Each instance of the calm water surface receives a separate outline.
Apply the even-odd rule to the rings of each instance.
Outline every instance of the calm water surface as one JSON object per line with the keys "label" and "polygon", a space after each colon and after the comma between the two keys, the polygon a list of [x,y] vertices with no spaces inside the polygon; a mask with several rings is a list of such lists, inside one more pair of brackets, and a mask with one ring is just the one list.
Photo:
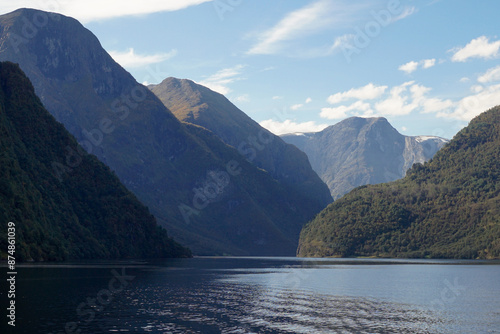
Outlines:
{"label": "calm water surface", "polygon": [[[281,258],[195,258],[190,259],[158,261],[94,262],[63,264],[25,265],[18,268],[16,297],[17,315],[15,332],[5,330],[5,310],[0,333],[263,333],[500,333],[500,262],[421,260],[311,259]],[[2,310],[6,304],[6,285],[2,281]]]}

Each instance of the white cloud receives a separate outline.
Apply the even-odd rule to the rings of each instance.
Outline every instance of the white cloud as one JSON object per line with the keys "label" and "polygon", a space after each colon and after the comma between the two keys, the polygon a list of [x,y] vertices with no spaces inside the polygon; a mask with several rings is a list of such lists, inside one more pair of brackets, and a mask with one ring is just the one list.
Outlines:
{"label": "white cloud", "polygon": [[474,85],[470,87],[471,92],[476,93],[482,92],[481,91],[485,88],[481,85]]}
{"label": "white cloud", "polygon": [[477,93],[466,97],[462,99],[457,103],[457,107],[451,112],[441,112],[437,114],[440,117],[469,121],[476,116],[485,111],[497,105],[500,105],[500,84],[490,86]]}
{"label": "white cloud", "polygon": [[[437,117],[454,119],[462,121],[468,121],[479,114],[497,105],[500,105],[500,84],[490,86],[478,85],[474,85],[470,87],[472,94],[456,101],[429,96],[432,89],[419,84],[414,81],[408,81],[400,85],[392,87],[389,92],[384,92],[378,96],[375,101],[369,103],[363,100],[359,99],[353,103],[346,105],[340,105],[329,108],[321,108],[320,117],[328,119],[341,119],[353,116],[369,117],[380,116],[398,116],[407,115],[413,112],[418,112],[422,114],[434,113]],[[332,97],[333,102],[337,103],[346,99],[345,95],[337,95]],[[356,88],[347,92],[354,91],[356,96],[363,96],[363,94],[357,94]]]}
{"label": "white cloud", "polygon": [[235,102],[246,103],[250,102],[250,98],[248,94],[244,94],[239,96],[234,99]]}
{"label": "white cloud", "polygon": [[431,68],[431,67],[435,66],[436,62],[436,59],[426,59],[421,61],[422,67],[425,69]]}
{"label": "white cloud", "polygon": [[422,85],[416,84],[412,81],[402,84],[410,86],[410,91],[412,95],[413,100],[418,102],[419,101],[423,99],[424,97],[431,89]]}
{"label": "white cloud", "polygon": [[333,19],[329,14],[330,5],[328,1],[321,0],[292,12],[287,15],[273,27],[259,34],[259,41],[246,53],[251,54],[274,54],[281,50],[283,43],[315,32],[325,27]]}
{"label": "white cloud", "polygon": [[336,37],[334,42],[330,47],[329,45],[309,48],[305,50],[300,50],[291,55],[296,57],[305,58],[313,58],[324,57],[329,56],[340,50],[343,52],[355,48],[353,45],[357,36],[353,34],[346,34]]}
{"label": "white cloud", "polygon": [[411,82],[406,82],[399,86],[393,87],[390,92],[390,96],[384,100],[379,102],[375,104],[375,108],[380,114],[387,115],[406,115],[410,113],[415,110],[418,105],[415,103],[408,103],[409,97],[408,90],[408,86],[413,85],[414,81],[409,81]]}
{"label": "white cloud", "polygon": [[[366,22],[366,13],[369,12],[369,7],[375,9],[376,5],[369,1],[357,2],[322,0],[317,0],[304,7],[289,13],[271,28],[256,35],[258,41],[247,51],[247,54],[275,54],[281,52],[292,44],[293,41],[333,27],[339,27],[343,29],[346,27],[352,27]],[[333,44],[311,47],[301,48],[297,48],[292,51],[288,55],[296,57],[307,58],[312,58],[329,56],[340,49],[344,50],[352,48],[352,42],[358,35],[349,33],[337,37]],[[391,24],[395,22],[403,19],[411,15],[417,11],[415,7],[404,7],[400,15],[389,17],[387,24]]]}
{"label": "white cloud", "polygon": [[[314,53],[318,56],[327,56],[332,54],[339,49],[344,50],[342,51],[356,49],[352,44],[356,44],[356,39],[360,36],[357,34],[348,33],[337,37],[334,42],[329,48],[325,49],[316,50]],[[391,24],[398,21],[403,19],[413,14],[417,11],[415,7],[406,7],[401,14],[395,17],[391,17],[388,23]]]}
{"label": "white cloud", "polygon": [[124,52],[114,51],[110,51],[109,53],[114,60],[119,63],[122,67],[127,68],[135,68],[149,65],[162,62],[169,59],[173,57],[177,54],[177,50],[174,49],[167,53],[163,53],[150,55],[144,55],[136,54],[133,48],[128,49],[130,50]]}
{"label": "white cloud", "polygon": [[63,0],[51,1],[29,0],[5,0],[0,3],[0,13],[6,13],[21,8],[32,8],[59,13],[73,17],[84,23],[92,21],[109,19],[118,17],[149,14],[158,12],[175,11],[198,5],[213,0],[144,0],[140,1],[130,0]]}
{"label": "white cloud", "polygon": [[269,66],[261,70],[261,72],[271,71],[276,69],[277,68],[273,66]]}
{"label": "white cloud", "polygon": [[407,127],[403,126],[401,128],[402,131],[407,131],[408,130]]}
{"label": "white cloud", "polygon": [[450,100],[442,100],[438,98],[431,98],[427,97],[427,93],[431,92],[431,88],[427,87],[417,84],[412,84],[410,88],[412,102],[409,105],[416,108],[419,108],[421,112],[425,114],[435,112],[446,110],[453,106],[453,102]]}
{"label": "white cloud", "polygon": [[305,105],[303,104],[307,104],[313,101],[312,100],[309,96],[308,99],[307,97],[304,103],[295,104],[290,107],[291,110],[297,110],[303,107]]}
{"label": "white cloud", "polygon": [[373,110],[371,108],[370,104],[361,101],[357,101],[352,104],[348,106],[343,105],[338,107],[326,108],[322,108],[320,113],[320,117],[328,119],[340,119],[348,117],[348,112],[357,111],[361,111],[368,115],[373,114]]}
{"label": "white cloud", "polygon": [[486,71],[485,73],[479,76],[477,80],[481,83],[487,83],[491,82],[500,81],[500,65],[499,65]]}
{"label": "white cloud", "polygon": [[270,131],[276,135],[279,135],[291,133],[297,133],[316,132],[321,131],[327,127],[327,124],[317,124],[313,121],[310,121],[301,123],[297,123],[291,120],[286,120],[283,122],[276,121],[269,119],[258,123],[263,127]]}
{"label": "white cloud", "polygon": [[198,83],[211,89],[221,94],[226,95],[232,91],[228,86],[229,84],[241,79],[238,77],[241,73],[241,71],[246,65],[237,65],[230,68],[226,68],[219,71],[205,79],[199,82]]}
{"label": "white cloud", "polygon": [[410,61],[410,62],[404,64],[400,66],[399,67],[398,69],[409,74],[417,70],[418,66],[419,63],[414,61]]}
{"label": "white cloud", "polygon": [[326,51],[325,55],[327,55],[331,54],[338,49],[342,49],[343,50],[351,48],[354,40],[357,36],[353,34],[347,34],[340,36],[336,37],[336,38],[332,46]]}
{"label": "white cloud", "polygon": [[326,107],[321,109],[320,116],[320,117],[328,119],[340,119],[347,118],[348,107],[344,106],[339,106],[341,107],[332,107],[328,108]]}
{"label": "white cloud", "polygon": [[[339,105],[334,107],[322,108],[319,116],[328,119],[342,119],[353,116],[368,117],[382,117],[407,115],[413,112],[443,114],[450,113],[458,104],[449,99],[443,99],[436,97],[429,97],[431,88],[415,83],[415,81],[409,81],[393,87],[386,93],[387,86],[378,86],[385,88],[378,91],[372,89],[362,89],[371,85],[364,86],[360,89],[352,89],[346,92],[330,96],[329,102],[337,103],[353,97],[357,98],[357,101],[346,105]],[[362,99],[360,98],[373,97],[373,102],[367,102],[368,99]],[[372,94],[367,94],[367,92],[372,92]]]}
{"label": "white cloud", "polygon": [[278,100],[283,99],[283,96],[273,96],[272,99],[274,100]]}
{"label": "white cloud", "polygon": [[399,67],[398,69],[409,74],[417,70],[420,65],[423,69],[427,69],[433,67],[436,63],[436,59],[425,59],[418,62],[414,61],[411,61],[400,66]]}
{"label": "white cloud", "polygon": [[422,112],[425,113],[433,113],[442,112],[451,108],[454,104],[451,100],[447,99],[448,100],[442,100],[438,98],[426,98],[420,102],[423,109]]}
{"label": "white cloud", "polygon": [[454,104],[450,99],[444,100],[437,98],[430,98],[427,96],[431,89],[422,85],[416,84],[413,80],[392,88],[388,97],[376,103],[375,108],[380,115],[387,116],[407,115],[416,110],[418,110],[422,113],[432,113],[442,112],[450,109]]}
{"label": "white cloud", "polygon": [[490,59],[498,56],[499,51],[500,47],[500,41],[490,42],[486,36],[481,36],[469,42],[465,47],[455,50],[451,50],[455,52],[452,57],[452,61],[457,62],[464,62],[471,58],[475,58]]}
{"label": "white cloud", "polygon": [[471,80],[467,77],[462,77],[459,81],[462,83],[466,83],[470,81]]}
{"label": "white cloud", "polygon": [[370,83],[365,86],[358,88],[354,88],[344,92],[334,94],[328,97],[327,101],[331,104],[336,104],[350,99],[367,100],[371,100],[377,98],[383,94],[387,88],[387,86],[377,86],[372,83]]}

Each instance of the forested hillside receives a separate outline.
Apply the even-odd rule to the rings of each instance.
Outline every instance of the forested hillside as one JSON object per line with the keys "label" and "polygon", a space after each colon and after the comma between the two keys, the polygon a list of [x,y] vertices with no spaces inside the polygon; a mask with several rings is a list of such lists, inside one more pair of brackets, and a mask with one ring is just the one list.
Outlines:
{"label": "forested hillside", "polygon": [[92,155],[87,154],[77,143],[73,136],[45,110],[28,79],[16,64],[0,62],[0,249],[2,258],[6,258],[7,244],[7,222],[14,222],[16,230],[16,260],[50,261],[72,259],[111,258],[177,257],[190,256],[190,252],[169,238],[166,231],[157,225],[155,219],[144,205],[139,202],[136,197],[123,186],[115,175]]}
{"label": "forested hillside", "polygon": [[380,256],[454,258],[500,258],[500,107],[496,107],[475,118],[427,163],[415,165],[402,180],[384,184],[359,187],[329,206],[303,228],[298,250],[298,256]]}

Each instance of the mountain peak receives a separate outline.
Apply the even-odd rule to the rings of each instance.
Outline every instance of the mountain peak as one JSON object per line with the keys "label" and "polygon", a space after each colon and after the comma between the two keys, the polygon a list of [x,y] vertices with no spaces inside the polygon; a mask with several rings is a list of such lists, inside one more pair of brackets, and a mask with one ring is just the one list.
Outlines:
{"label": "mountain peak", "polygon": [[[265,170],[275,179],[298,190],[321,205],[325,205],[332,200],[325,185],[311,167],[306,155],[295,147],[286,143],[280,138],[262,127],[232,103],[223,95],[190,80],[185,79],[167,78],[161,84],[149,87],[168,109],[170,109],[179,120],[195,124],[210,130],[220,138],[223,142],[238,149],[242,155],[246,155],[256,166]],[[255,142],[256,138],[265,138],[260,142]]]}
{"label": "mountain peak", "polygon": [[23,8],[19,8],[11,12],[7,13],[3,15],[2,16],[6,18],[15,18],[23,16],[27,14],[31,14],[31,15],[35,14],[40,15],[60,15],[62,14],[58,14],[44,11],[32,8],[24,7]]}
{"label": "mountain peak", "polygon": [[328,133],[333,131],[337,131],[341,128],[349,128],[360,129],[367,126],[370,127],[375,125],[386,126],[393,128],[392,126],[385,117],[366,117],[352,116],[345,119],[333,125],[331,125],[319,132]]}
{"label": "mountain peak", "polygon": [[77,20],[71,17],[61,14],[53,12],[44,11],[32,8],[20,8],[4,15],[0,15],[0,25],[4,27],[1,29],[5,30],[15,25],[21,24],[23,29],[21,31],[22,33],[14,37],[15,40],[12,40],[12,36],[9,36],[13,45],[20,44],[28,44],[26,39],[30,40],[36,37],[38,33],[48,29],[52,29],[59,24],[70,24],[77,25],[79,28],[84,26]]}
{"label": "mountain peak", "polygon": [[436,139],[430,136],[412,137],[406,137],[402,135],[383,117],[364,118],[360,117],[350,117],[317,133],[310,133],[300,136],[290,134],[282,136],[285,141],[296,146],[307,154],[313,168],[328,186],[334,199],[339,198],[357,186],[393,181],[403,177],[408,169],[415,163],[427,161],[447,142],[443,139]]}
{"label": "mountain peak", "polygon": [[362,120],[366,122],[372,123],[377,122],[388,122],[386,118],[384,117],[366,117],[356,116],[352,116],[347,118],[340,122],[342,122],[352,120]]}
{"label": "mountain peak", "polygon": [[364,117],[354,116],[346,119],[336,124],[340,125],[347,124],[352,124],[367,125],[371,126],[376,125],[390,126],[392,129],[392,125],[389,122],[385,117]]}
{"label": "mountain peak", "polygon": [[[164,79],[159,85],[165,84],[166,85],[176,84],[180,85],[187,84],[193,86],[197,84],[193,81],[189,79],[184,78],[168,77]],[[151,85],[154,86],[156,85]]]}
{"label": "mountain peak", "polygon": [[[62,15],[33,9],[25,8],[0,16],[0,34],[2,38],[0,45],[1,60],[12,60],[25,65],[23,69],[33,81],[38,95],[42,97],[51,95],[50,91],[52,87],[44,85],[39,85],[37,80],[41,80],[40,75],[31,75],[36,71],[40,71],[43,76],[53,80],[70,84],[90,80],[93,86],[94,93],[103,96],[114,96],[116,92],[133,89],[130,87],[125,87],[123,83],[135,81],[129,73],[121,70],[121,68],[102,47],[98,39],[76,19]],[[95,71],[88,71],[92,67],[97,67]],[[31,55],[37,56],[30,60]],[[78,95],[83,92],[74,92]],[[55,115],[59,120],[59,115]],[[29,62],[30,66],[26,67]]]}
{"label": "mountain peak", "polygon": [[[195,108],[196,112],[207,111],[207,108],[197,108],[201,105],[205,106],[205,102],[209,101],[213,105],[223,105],[231,103],[225,96],[193,81],[189,79],[183,79],[172,77],[168,77],[159,84],[155,85],[149,85],[148,88],[162,100],[169,94],[168,98],[171,102],[164,104],[178,116],[179,116],[178,110],[182,108],[180,105],[182,101],[183,107]],[[182,121],[189,121],[184,118],[184,113],[182,117],[177,117]]]}
{"label": "mountain peak", "polygon": [[154,84],[147,86],[151,89],[158,86],[169,87],[180,89],[187,89],[189,88],[193,90],[196,88],[195,83],[191,80],[172,77],[169,77],[165,79],[160,83],[156,85]]}

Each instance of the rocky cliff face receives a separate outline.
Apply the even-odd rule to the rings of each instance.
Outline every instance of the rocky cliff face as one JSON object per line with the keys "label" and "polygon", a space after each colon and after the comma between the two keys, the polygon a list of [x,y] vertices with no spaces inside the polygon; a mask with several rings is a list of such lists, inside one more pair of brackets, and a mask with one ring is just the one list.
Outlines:
{"label": "rocky cliff face", "polygon": [[339,198],[354,188],[362,185],[382,183],[396,180],[402,178],[406,172],[414,163],[427,161],[448,141],[438,137],[427,136],[405,137],[393,128],[385,118],[366,118],[352,117],[327,128],[319,133],[291,134],[282,136],[283,140],[296,146],[307,154],[313,168],[328,186],[334,199]]}
{"label": "rocky cliff face", "polygon": [[449,140],[434,136],[405,136],[405,149],[403,152],[403,158],[404,162],[402,172],[402,177],[406,175],[406,171],[412,167],[414,163],[423,163],[431,159]]}

